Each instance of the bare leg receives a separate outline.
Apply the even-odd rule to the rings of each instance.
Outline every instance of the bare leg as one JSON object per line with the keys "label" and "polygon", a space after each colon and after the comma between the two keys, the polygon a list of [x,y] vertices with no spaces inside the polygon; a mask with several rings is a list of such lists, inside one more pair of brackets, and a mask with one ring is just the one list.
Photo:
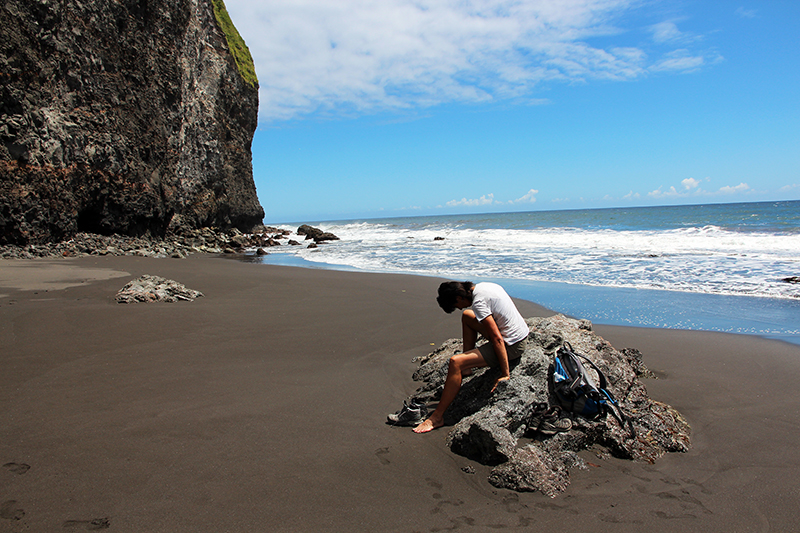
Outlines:
{"label": "bare leg", "polygon": [[413,432],[420,433],[425,433],[444,425],[443,414],[456,397],[461,385],[464,371],[487,366],[486,362],[478,351],[474,349],[466,353],[455,355],[449,360],[448,372],[441,398],[436,408],[429,418],[414,428]]}
{"label": "bare leg", "polygon": [[[484,327],[477,319],[474,313],[471,309],[465,309],[462,313],[462,341],[463,345],[462,349],[465,354],[475,349],[477,340],[478,333],[484,333]],[[472,368],[462,370],[462,378],[472,375]]]}
{"label": "bare leg", "polygon": [[487,326],[479,321],[471,309],[465,309],[462,313],[462,330],[463,352],[466,353],[474,349],[476,345],[478,333],[482,334],[485,338],[489,338],[489,332]]}
{"label": "bare leg", "polygon": [[474,349],[477,341],[477,335],[479,331],[480,323],[471,309],[465,309],[462,313],[462,332],[463,352],[466,353]]}

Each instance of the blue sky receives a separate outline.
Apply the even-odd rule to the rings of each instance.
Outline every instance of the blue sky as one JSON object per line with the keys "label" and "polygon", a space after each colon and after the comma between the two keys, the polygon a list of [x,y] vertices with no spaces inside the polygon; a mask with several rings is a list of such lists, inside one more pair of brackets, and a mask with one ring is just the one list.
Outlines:
{"label": "blue sky", "polygon": [[800,39],[800,5],[799,1],[556,0],[225,0],[230,15],[252,52],[260,84],[259,126],[253,141],[253,172],[266,223],[299,222],[419,215],[782,200],[800,200]]}

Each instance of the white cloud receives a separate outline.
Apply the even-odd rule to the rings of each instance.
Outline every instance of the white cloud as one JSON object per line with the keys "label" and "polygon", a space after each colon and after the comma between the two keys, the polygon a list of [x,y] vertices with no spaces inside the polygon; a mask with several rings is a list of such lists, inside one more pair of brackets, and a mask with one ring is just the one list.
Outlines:
{"label": "white cloud", "polygon": [[623,195],[623,199],[638,199],[640,198],[640,194],[631,190],[629,193],[624,196]]}
{"label": "white cloud", "polygon": [[[260,84],[260,118],[267,121],[295,118],[314,113],[338,116],[392,109],[417,109],[450,102],[478,102],[508,100],[536,103],[541,101],[533,91],[542,83],[555,80],[569,82],[597,79],[628,80],[645,75],[649,69],[668,71],[694,69],[704,64],[702,56],[688,51],[676,57],[664,55],[678,36],[685,37],[671,21],[654,26],[653,36],[665,49],[652,51],[614,43],[614,36],[626,33],[616,26],[626,14],[642,4],[639,0],[561,0],[557,2],[536,0],[325,0],[226,0],[227,9],[253,55]],[[596,37],[604,37],[608,47],[595,46]]]}
{"label": "white cloud", "polygon": [[680,31],[675,23],[670,21],[666,21],[654,25],[650,27],[653,34],[653,40],[658,43],[662,43],[681,40],[684,34]]}
{"label": "white cloud", "polygon": [[800,184],[789,184],[791,185],[787,185],[780,188],[779,191],[784,192],[786,192],[794,190],[800,188]]}
{"label": "white cloud", "polygon": [[649,196],[656,199],[666,198],[675,198],[695,196],[711,196],[726,195],[744,193],[751,191],[750,187],[745,182],[735,186],[723,186],[718,191],[710,192],[699,188],[700,182],[692,178],[682,179],[683,190],[679,190],[674,186],[670,186],[668,190],[663,190],[663,186],[646,194]]}
{"label": "white cloud", "polygon": [[681,184],[683,185],[686,190],[690,190],[696,188],[700,185],[700,181],[697,180],[693,178],[687,178],[683,180],[682,180]]}
{"label": "white cloud", "polygon": [[755,18],[757,10],[753,9],[747,9],[741,6],[735,10],[735,14],[740,17],[745,18]]}
{"label": "white cloud", "polygon": [[664,58],[658,61],[650,67],[650,70],[657,72],[660,71],[692,71],[697,69],[705,64],[705,57],[700,55],[692,55],[687,49],[680,49],[667,54]]}
{"label": "white cloud", "polygon": [[723,194],[732,194],[749,191],[750,187],[745,183],[741,183],[733,187],[729,186],[720,187],[719,192]]}
{"label": "white cloud", "polygon": [[668,191],[662,191],[662,187],[648,193],[648,196],[655,198],[665,198],[683,196],[686,194],[678,192],[673,185]]}
{"label": "white cloud", "polygon": [[535,189],[530,189],[526,194],[519,198],[510,202],[511,203],[536,203],[536,195],[540,192]]}
{"label": "white cloud", "polygon": [[447,202],[446,205],[449,207],[464,206],[476,206],[489,205],[495,203],[493,193],[487,194],[489,195],[484,195],[477,199],[469,199],[463,198],[460,200],[452,200]]}

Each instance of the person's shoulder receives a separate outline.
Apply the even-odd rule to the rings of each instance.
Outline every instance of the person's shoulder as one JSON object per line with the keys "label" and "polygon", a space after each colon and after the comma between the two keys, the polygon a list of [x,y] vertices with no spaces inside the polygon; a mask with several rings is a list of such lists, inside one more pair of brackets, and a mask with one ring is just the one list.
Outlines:
{"label": "person's shoulder", "polygon": [[473,293],[474,297],[484,300],[497,300],[502,299],[508,295],[501,286],[495,283],[489,282],[482,282],[475,286]]}
{"label": "person's shoulder", "polygon": [[498,284],[491,282],[480,282],[475,286],[475,290],[486,292],[490,292],[494,293],[499,292],[505,292],[503,288]]}

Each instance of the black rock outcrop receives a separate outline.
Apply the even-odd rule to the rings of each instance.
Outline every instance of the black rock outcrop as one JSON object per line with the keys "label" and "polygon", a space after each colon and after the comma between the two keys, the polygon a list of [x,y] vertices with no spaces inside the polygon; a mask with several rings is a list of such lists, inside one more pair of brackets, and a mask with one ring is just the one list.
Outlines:
{"label": "black rock outcrop", "polygon": [[[528,347],[519,362],[511,371],[511,379],[500,383],[495,391],[491,392],[498,371],[481,369],[465,379],[458,395],[445,414],[445,424],[451,426],[446,442],[453,452],[494,467],[489,477],[490,483],[498,487],[521,491],[539,491],[553,497],[569,485],[569,469],[585,465],[578,452],[591,449],[594,453],[638,461],[653,462],[666,452],[686,452],[690,445],[690,427],[681,414],[670,406],[650,398],[640,377],[652,376],[637,350],[626,349],[619,351],[593,332],[590,322],[558,316],[527,319],[531,331]],[[537,433],[535,428],[527,427],[536,403],[554,403],[548,387],[548,373],[554,352],[566,341],[597,364],[609,380],[609,388],[630,421],[622,426],[613,417],[592,421],[574,415],[571,430],[550,436]],[[424,383],[407,401],[434,403],[441,393],[447,372],[449,358],[461,350],[461,340],[451,339],[426,357],[421,358],[413,379]]]}
{"label": "black rock outcrop", "polygon": [[258,201],[252,175],[251,142],[257,124],[258,84],[246,61],[250,56],[226,14],[222,0],[88,0],[79,2],[48,0],[4,0],[0,9],[0,243],[26,244],[61,240],[79,232],[164,236],[169,230],[212,226],[248,230],[263,220],[264,212]]}
{"label": "black rock outcrop", "polygon": [[339,240],[339,237],[329,232],[325,232],[318,228],[305,224],[304,224],[297,228],[297,235],[305,235],[305,239],[308,240],[313,239],[316,243]]}

